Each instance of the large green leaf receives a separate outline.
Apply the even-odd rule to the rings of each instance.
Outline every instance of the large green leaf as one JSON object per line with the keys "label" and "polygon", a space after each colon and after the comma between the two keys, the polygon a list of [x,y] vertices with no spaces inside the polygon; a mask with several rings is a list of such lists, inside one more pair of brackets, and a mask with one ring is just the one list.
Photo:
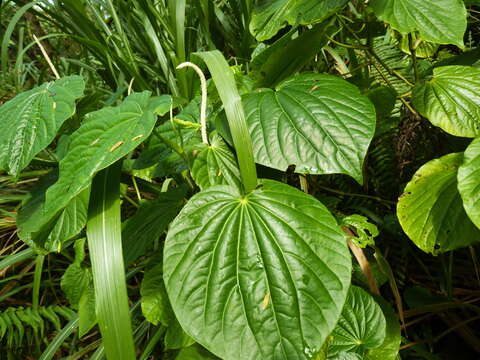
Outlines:
{"label": "large green leaf", "polygon": [[26,92],[21,93],[0,107],[0,126],[2,130],[0,134],[0,170],[5,170],[15,176],[28,165],[35,155],[51,143],[55,137],[60,127],[75,111],[75,100],[83,95],[85,84],[82,76],[69,76],[53,82],[49,82]]}
{"label": "large green leaf", "polygon": [[73,198],[67,205],[50,224],[50,226],[42,231],[34,234],[24,231],[24,225],[29,222],[42,216],[43,205],[47,189],[58,179],[57,171],[52,171],[40,180],[36,187],[32,191],[29,198],[23,202],[17,217],[17,226],[19,230],[19,237],[30,246],[39,251],[45,250],[49,251],[60,251],[63,243],[77,235],[85,226],[87,219],[87,213],[90,191],[89,187]]}
{"label": "large green leaf", "polygon": [[240,173],[235,156],[225,142],[217,132],[213,132],[209,137],[210,144],[202,149],[195,158],[193,163],[191,173],[194,180],[201,189],[205,189],[211,186],[218,185],[230,185],[241,188],[241,178]]}
{"label": "large green leaf", "polygon": [[375,130],[376,118],[374,107],[367,97],[363,96],[355,86],[342,79],[331,75],[309,74],[294,77],[281,84],[276,90],[265,89],[246,95],[243,99],[249,130],[252,137],[255,160],[260,164],[284,171],[290,165],[295,165],[297,173],[323,174],[336,173],[349,174],[359,182],[362,182],[362,163]]}
{"label": "large green leaf", "polygon": [[278,31],[287,25],[311,24],[319,22],[330,16],[342,8],[349,0],[268,0],[260,2],[254,10],[250,24],[250,32],[260,41],[267,40],[274,36]]}
{"label": "large green leaf", "polygon": [[462,198],[464,207],[468,215],[475,225],[480,229],[480,138],[476,139],[469,145],[464,154],[463,164],[459,167],[458,174],[458,189]]}
{"label": "large green leaf", "polygon": [[345,300],[351,275],[351,261],[344,236],[333,217],[319,201],[290,186],[270,180],[263,180],[257,189],[244,196],[232,186],[214,186],[192,197],[172,224],[166,240],[164,252],[164,278],[168,294],[175,313],[183,328],[198,342],[222,359],[308,359],[318,350],[337,322]]}
{"label": "large green leaf", "polygon": [[364,290],[358,287],[352,286],[349,291],[346,302],[339,320],[335,328],[332,333],[333,338],[329,350],[329,357],[337,354],[341,352],[355,352],[362,355],[369,349],[377,348],[383,343],[386,333],[386,321],[381,308],[369,294]]}
{"label": "large green leaf", "polygon": [[87,114],[81,127],[71,135],[67,154],[59,163],[59,177],[57,182],[47,190],[44,203],[38,215],[27,220],[23,225],[23,232],[35,233],[40,231],[76,196],[89,187],[94,174],[114,163],[134,149],[150,135],[156,121],[155,113],[164,113],[169,110],[171,101],[169,96],[162,97],[163,107],[159,105],[158,97],[150,103],[150,93],[146,91],[141,93],[135,93],[129,96],[117,107],[109,107]]}
{"label": "large green leaf", "polygon": [[413,90],[412,98],[413,104],[418,111],[435,125],[453,135],[467,137],[476,137],[480,135],[480,69],[468,66],[446,66],[433,69],[433,78],[416,86]]}
{"label": "large green leaf", "polygon": [[453,44],[463,48],[463,38],[467,25],[467,14],[465,6],[462,0],[371,0],[370,3],[378,18],[384,21],[403,34],[411,33],[418,31],[423,39],[432,42],[442,44]]}
{"label": "large green leaf", "polygon": [[397,205],[397,212],[400,223],[403,229],[413,242],[424,251],[435,254],[467,246],[480,240],[480,232],[468,217],[464,209],[461,197],[457,189],[457,170],[462,163],[463,153],[455,153],[431,161],[421,167],[415,174],[412,179],[407,185]]}

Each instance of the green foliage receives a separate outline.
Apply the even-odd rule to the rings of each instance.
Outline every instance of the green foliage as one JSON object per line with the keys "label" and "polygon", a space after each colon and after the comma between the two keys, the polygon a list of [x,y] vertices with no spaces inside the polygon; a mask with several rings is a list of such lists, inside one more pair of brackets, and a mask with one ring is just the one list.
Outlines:
{"label": "green foliage", "polygon": [[432,79],[415,87],[412,96],[412,100],[415,107],[420,113],[431,121],[434,125],[438,126],[447,132],[455,136],[474,137],[480,135],[479,107],[480,103],[479,91],[480,87],[480,69],[466,66],[446,66],[444,67],[438,67],[433,70],[433,75]]}
{"label": "green foliage", "polygon": [[291,165],[295,165],[295,171],[299,173],[315,174],[343,173],[353,176],[360,184],[362,180],[362,163],[375,129],[375,109],[367,98],[361,95],[356,87],[332,75],[300,75],[289,79],[281,84],[276,91],[266,89],[246,95],[243,100],[250,132],[252,137],[255,159],[260,164],[284,171]]}
{"label": "green foliage", "polygon": [[[57,218],[60,212],[70,204],[73,199],[89,186],[95,173],[109,166],[134,149],[150,135],[156,120],[155,111],[167,112],[170,106],[170,97],[166,96],[161,99],[160,111],[157,99],[150,99],[150,92],[131,94],[119,107],[107,107],[101,110],[87,114],[82,126],[71,136],[67,154],[59,163],[59,179],[47,190],[43,204],[38,206],[38,210],[21,225],[22,233],[36,235],[36,233],[43,232],[45,227],[52,227],[51,222]],[[39,243],[38,246],[43,247],[44,243]]]}
{"label": "green foliage", "polygon": [[480,175],[479,177],[480,169],[480,139],[476,139],[469,145],[464,154],[463,162],[458,171],[458,189],[462,198],[464,207],[468,216],[477,227],[480,228]]}
{"label": "green foliage", "polygon": [[349,238],[359,247],[364,248],[368,246],[375,246],[375,239],[379,234],[378,227],[374,224],[370,223],[366,217],[356,214],[352,214],[354,215],[345,216],[340,219],[340,225],[348,226],[354,228],[357,236]]}
{"label": "green foliage", "polygon": [[[315,351],[316,344],[321,344],[333,327],[345,299],[350,275],[350,262],[345,241],[333,218],[322,204],[316,200],[284,184],[265,180],[258,189],[243,197],[234,187],[220,186],[212,187],[194,196],[173,222],[166,241],[164,257],[164,273],[166,286],[175,314],[188,333],[214,353],[223,358],[230,358],[243,354],[249,357],[278,357],[286,359]],[[232,325],[225,328],[225,320]],[[323,271],[314,273],[316,267]],[[298,319],[293,323],[290,318]]]}
{"label": "green foliage", "polygon": [[405,188],[403,195],[399,199],[397,211],[400,222],[404,230],[414,243],[424,251],[435,254],[452,250],[477,242],[480,231],[471,221],[466,214],[460,194],[457,188],[457,173],[463,159],[463,153],[455,153],[430,161],[419,169]]}
{"label": "green foliage", "polygon": [[9,307],[0,313],[0,344],[4,350],[12,351],[17,348],[21,348],[25,343],[30,344],[41,341],[45,342],[49,341],[45,337],[47,327],[52,327],[57,330],[60,330],[62,320],[69,320],[74,316],[74,312],[68,308],[56,305],[51,306],[35,308],[28,307]]}
{"label": "green foliage", "polygon": [[75,100],[83,95],[85,84],[81,76],[72,76],[48,83],[20,94],[0,107],[0,115],[2,132],[0,136],[0,169],[6,171],[15,176],[28,165],[35,155],[49,145],[55,137],[62,124],[75,113]]}
{"label": "green foliage", "polygon": [[[371,5],[379,19],[384,21],[403,34],[408,34],[417,31],[424,40],[442,44],[453,44],[463,48],[463,37],[467,26],[465,6],[461,0],[371,0]],[[449,9],[448,13],[444,9]]]}
{"label": "green foliage", "polygon": [[373,297],[360,288],[352,286],[349,291],[346,302],[338,322],[332,333],[332,339],[329,345],[328,358],[334,358],[341,352],[354,352],[364,356],[369,349],[374,349],[379,347],[383,344],[386,334],[386,321],[381,308],[375,301]]}
{"label": "green foliage", "polygon": [[279,30],[287,25],[312,24],[321,21],[335,13],[347,3],[347,0],[302,0],[298,1],[292,0],[273,0],[268,2],[259,3],[253,14],[250,26],[250,30],[255,37],[260,41],[267,40],[273,37]]}
{"label": "green foliage", "polygon": [[[4,130],[0,135],[0,303],[0,341],[7,345],[6,359],[33,357],[45,360],[54,358],[129,359],[238,359],[395,360],[399,357],[420,359],[461,357],[463,348],[479,352],[480,334],[476,330],[479,308],[472,296],[478,293],[478,250],[480,226],[478,100],[478,4],[456,0],[378,0],[362,1],[306,0],[78,1],[74,0],[27,2],[17,0],[0,3],[1,62],[0,117]],[[207,100],[198,96],[198,79],[191,70],[180,70],[186,61],[197,61],[209,79]],[[423,293],[429,293],[428,301],[411,301],[413,295]],[[200,106],[208,108],[206,125],[200,119]],[[452,353],[444,338],[461,345]],[[50,83],[50,74],[58,72],[64,76]],[[43,49],[30,39],[35,35],[42,41]],[[410,292],[412,284],[422,291]]]}
{"label": "green foliage", "polygon": [[202,190],[215,185],[231,185],[235,187],[240,187],[241,183],[240,173],[238,167],[237,162],[234,155],[228,147],[224,140],[215,132],[210,135],[209,142],[196,156],[193,163],[191,171],[193,179]]}

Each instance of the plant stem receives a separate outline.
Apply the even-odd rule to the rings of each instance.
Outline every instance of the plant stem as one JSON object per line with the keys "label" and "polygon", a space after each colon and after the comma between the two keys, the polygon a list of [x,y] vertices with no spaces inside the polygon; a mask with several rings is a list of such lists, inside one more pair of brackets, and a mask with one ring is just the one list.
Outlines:
{"label": "plant stem", "polygon": [[410,34],[408,34],[408,38],[409,50],[411,54],[412,58],[413,69],[414,69],[415,82],[418,82],[419,80],[419,75],[418,64],[416,54],[416,49],[414,45],[412,35]]}
{"label": "plant stem", "polygon": [[207,84],[205,76],[201,69],[195,64],[190,62],[184,62],[177,66],[177,69],[181,69],[187,67],[191,67],[198,75],[200,79],[201,89],[201,103],[200,116],[201,130],[202,142],[207,145],[209,144],[207,132],[206,118],[207,104]]}
{"label": "plant stem", "polygon": [[36,259],[35,268],[33,287],[32,301],[32,305],[33,309],[38,309],[39,303],[39,297],[41,279],[43,270],[43,266],[45,257],[44,255],[37,255]]}

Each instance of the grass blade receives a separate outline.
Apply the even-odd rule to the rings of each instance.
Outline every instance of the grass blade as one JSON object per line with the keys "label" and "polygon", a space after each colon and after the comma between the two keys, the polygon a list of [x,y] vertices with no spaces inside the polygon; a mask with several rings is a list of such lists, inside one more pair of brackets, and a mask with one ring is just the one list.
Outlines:
{"label": "grass blade", "polygon": [[238,159],[244,190],[248,192],[256,188],[257,184],[257,176],[253,153],[252,141],[246,123],[245,116],[240,96],[237,89],[233,73],[224,57],[217,49],[213,51],[196,53],[206,64],[212,76],[220,97],[224,106]]}
{"label": "grass blade", "polygon": [[42,354],[39,358],[39,360],[52,360],[55,354],[65,341],[78,327],[79,319],[77,315],[71,320],[67,324],[55,337],[49,344],[46,350]]}
{"label": "grass blade", "polygon": [[17,11],[11,20],[7,27],[2,39],[1,50],[1,69],[3,74],[7,73],[9,64],[8,59],[8,49],[11,37],[15,28],[15,27],[24,14],[32,7],[40,1],[36,0],[26,4]]}
{"label": "grass blade", "polygon": [[6,269],[16,264],[24,261],[34,257],[36,255],[35,251],[31,248],[27,248],[15,254],[9,255],[0,261],[0,274]]}
{"label": "grass blade", "polygon": [[126,286],[125,271],[123,261],[121,237],[120,202],[120,183],[121,161],[98,173],[94,179],[92,185],[87,232],[88,243],[92,265],[96,302],[96,313],[107,358],[111,360],[122,359],[135,359],[135,353]]}

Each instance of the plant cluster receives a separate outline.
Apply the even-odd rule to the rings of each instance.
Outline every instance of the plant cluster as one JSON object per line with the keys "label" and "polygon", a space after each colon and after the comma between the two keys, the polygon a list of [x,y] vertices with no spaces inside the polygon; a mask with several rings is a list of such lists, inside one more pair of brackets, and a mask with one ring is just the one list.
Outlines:
{"label": "plant cluster", "polygon": [[[479,267],[475,252],[480,240],[480,79],[476,1],[450,0],[247,0],[17,1],[0,4],[1,25],[4,29],[1,49],[2,85],[0,96],[0,201],[2,205],[0,271],[7,277],[0,281],[0,344],[7,360],[33,353],[35,358],[102,359],[286,359],[346,360],[442,359],[453,351],[438,344],[446,338],[466,344],[461,356],[472,360],[480,351],[480,334],[470,326],[479,320]],[[440,332],[433,328],[440,322],[448,325]]]}

